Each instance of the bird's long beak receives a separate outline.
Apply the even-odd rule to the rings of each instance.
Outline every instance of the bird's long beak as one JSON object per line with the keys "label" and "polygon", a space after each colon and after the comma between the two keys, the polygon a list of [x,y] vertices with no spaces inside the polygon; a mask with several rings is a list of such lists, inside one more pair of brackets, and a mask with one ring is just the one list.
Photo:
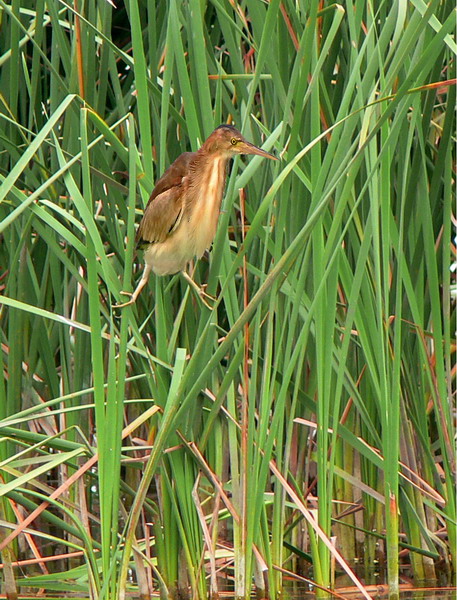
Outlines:
{"label": "bird's long beak", "polygon": [[280,160],[275,156],[265,151],[251,143],[244,140],[240,146],[240,153],[245,154],[258,155],[269,159],[276,160]]}

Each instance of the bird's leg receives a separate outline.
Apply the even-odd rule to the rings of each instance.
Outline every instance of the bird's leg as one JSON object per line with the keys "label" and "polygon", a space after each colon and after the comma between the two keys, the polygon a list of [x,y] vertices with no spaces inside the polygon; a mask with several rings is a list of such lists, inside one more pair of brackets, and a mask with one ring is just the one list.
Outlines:
{"label": "bird's leg", "polygon": [[208,309],[213,310],[213,306],[212,306],[206,301],[204,297],[209,299],[214,302],[217,301],[215,297],[205,292],[203,288],[198,285],[194,280],[187,272],[183,270],[182,273],[185,279],[198,294],[202,302]]}
{"label": "bird's leg", "polygon": [[133,293],[122,291],[119,293],[130,296],[130,300],[124,303],[114,305],[114,308],[122,308],[126,306],[134,304],[136,300],[143,288],[146,284],[148,280],[150,272],[152,267],[147,263],[146,263],[143,271],[142,276],[136,288]]}

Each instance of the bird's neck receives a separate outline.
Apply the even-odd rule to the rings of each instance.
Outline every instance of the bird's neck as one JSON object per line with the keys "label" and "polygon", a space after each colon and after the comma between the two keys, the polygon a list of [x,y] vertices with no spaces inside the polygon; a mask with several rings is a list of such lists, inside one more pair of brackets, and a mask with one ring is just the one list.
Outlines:
{"label": "bird's neck", "polygon": [[223,156],[210,156],[200,155],[194,165],[194,171],[198,176],[193,183],[190,198],[191,205],[189,206],[190,212],[188,219],[193,232],[195,248],[193,250],[196,256],[201,256],[205,250],[209,248],[215,236],[222,198],[225,185],[227,158]]}
{"label": "bird's neck", "polygon": [[205,197],[200,199],[206,204],[209,209],[219,210],[225,185],[227,164],[229,157],[222,155],[216,155],[206,160],[202,161],[203,165],[200,166],[200,180],[199,189],[203,192]]}

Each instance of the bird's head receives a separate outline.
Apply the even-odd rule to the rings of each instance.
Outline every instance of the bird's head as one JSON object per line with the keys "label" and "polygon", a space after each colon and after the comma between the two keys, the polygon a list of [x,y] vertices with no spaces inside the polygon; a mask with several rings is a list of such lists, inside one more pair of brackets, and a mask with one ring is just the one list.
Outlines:
{"label": "bird's head", "polygon": [[230,158],[238,154],[246,154],[257,155],[274,160],[278,160],[275,156],[267,152],[247,141],[239,131],[234,126],[223,124],[216,128],[207,139],[201,148],[209,154],[222,155]]}

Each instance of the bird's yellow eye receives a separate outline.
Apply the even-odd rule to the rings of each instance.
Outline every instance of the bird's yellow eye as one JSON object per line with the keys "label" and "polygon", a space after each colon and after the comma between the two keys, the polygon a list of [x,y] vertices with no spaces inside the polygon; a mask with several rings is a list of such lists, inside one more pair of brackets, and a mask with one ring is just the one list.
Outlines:
{"label": "bird's yellow eye", "polygon": [[239,141],[235,138],[231,138],[231,143],[232,145],[236,145],[238,142]]}

